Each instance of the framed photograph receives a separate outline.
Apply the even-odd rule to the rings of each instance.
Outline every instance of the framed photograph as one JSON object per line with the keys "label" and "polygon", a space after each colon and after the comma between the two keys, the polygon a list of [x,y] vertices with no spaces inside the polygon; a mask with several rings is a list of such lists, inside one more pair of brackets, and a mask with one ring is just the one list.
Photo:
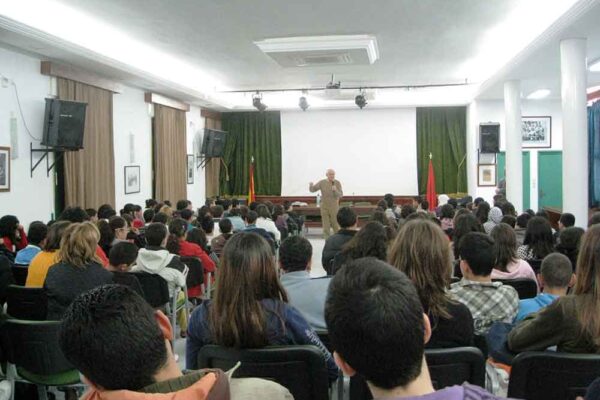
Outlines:
{"label": "framed photograph", "polygon": [[125,166],[124,169],[125,194],[132,194],[141,192],[140,183],[140,166]]}
{"label": "framed photograph", "polygon": [[10,168],[11,168],[10,163],[11,158],[10,157],[10,147],[0,147],[0,192],[10,192],[10,177],[11,173]]}
{"label": "framed photograph", "polygon": [[187,184],[193,184],[194,182],[194,159],[195,159],[194,155],[187,154]]}
{"label": "framed photograph", "polygon": [[478,164],[478,186],[482,187],[487,186],[496,186],[496,164]]}
{"label": "framed photograph", "polygon": [[529,117],[522,117],[522,148],[551,148],[552,120],[550,116],[533,116]]}

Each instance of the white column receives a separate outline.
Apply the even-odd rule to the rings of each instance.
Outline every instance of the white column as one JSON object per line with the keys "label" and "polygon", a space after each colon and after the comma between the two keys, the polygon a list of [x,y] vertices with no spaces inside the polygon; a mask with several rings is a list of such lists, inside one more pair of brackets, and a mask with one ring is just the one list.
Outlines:
{"label": "white column", "polygon": [[507,81],[504,85],[505,126],[506,150],[506,197],[514,206],[518,213],[523,212],[523,182],[522,159],[522,151],[521,147],[522,139],[521,116],[521,98],[520,81]]}
{"label": "white column", "polygon": [[561,86],[563,133],[563,169],[562,173],[563,187],[563,211],[575,214],[577,226],[586,227],[588,218],[588,148],[587,101],[586,89],[587,81],[586,48],[586,39],[567,39],[560,42],[561,62]]}

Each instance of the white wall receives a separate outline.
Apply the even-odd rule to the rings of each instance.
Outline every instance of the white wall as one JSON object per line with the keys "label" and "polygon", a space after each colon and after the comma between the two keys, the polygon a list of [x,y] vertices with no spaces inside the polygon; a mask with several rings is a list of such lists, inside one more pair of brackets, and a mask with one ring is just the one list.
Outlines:
{"label": "white wall", "polygon": [[[468,169],[469,191],[475,197],[482,197],[491,203],[495,192],[495,187],[477,187],[477,156],[479,128],[479,123],[495,122],[500,123],[500,150],[505,152],[505,121],[504,104],[502,100],[477,100],[470,105],[468,111],[468,133],[467,137],[468,159]],[[538,190],[537,183],[538,155],[539,151],[562,150],[563,137],[561,104],[560,100],[522,100],[522,116],[552,116],[552,130],[551,149],[524,149],[530,152],[530,207],[536,211],[538,207]]]}
{"label": "white wall", "polygon": [[[198,132],[202,138],[204,126],[204,120],[201,116],[199,107],[192,106],[190,110],[186,115],[187,121],[187,154],[195,155],[196,154],[194,146],[196,146],[194,139]],[[196,165],[194,168],[194,183],[187,186],[187,193],[188,200],[192,201],[194,208],[197,208],[204,204],[205,198],[205,172],[203,168],[196,168]],[[195,164],[197,165],[198,161],[196,159]]]}
{"label": "white wall", "polygon": [[[32,179],[30,175],[30,143],[39,148],[39,141],[32,139],[26,131],[20,115],[14,89],[10,84],[7,88],[0,87],[0,146],[7,146],[12,147],[12,153],[17,155],[17,159],[11,160],[11,187],[10,192],[0,192],[0,215],[11,214],[16,215],[26,228],[31,221],[37,220],[48,221],[51,217],[54,210],[54,202],[53,177],[52,173],[47,178],[45,161],[36,169]],[[51,94],[50,77],[40,75],[40,60],[0,48],[0,74],[14,81],[17,87],[26,124],[34,137],[41,139],[45,105],[44,98]],[[17,150],[11,145],[10,126],[11,117],[16,117],[16,136]],[[37,160],[42,154],[36,154],[33,160]]]}
{"label": "white wall", "polygon": [[323,179],[326,168],[335,168],[336,178],[341,181],[345,195],[382,195],[389,192],[398,195],[414,195],[418,193],[416,142],[416,108],[399,108],[397,109],[367,109],[359,110],[287,111],[281,112],[282,158],[282,196],[309,195],[308,186],[309,182]]}

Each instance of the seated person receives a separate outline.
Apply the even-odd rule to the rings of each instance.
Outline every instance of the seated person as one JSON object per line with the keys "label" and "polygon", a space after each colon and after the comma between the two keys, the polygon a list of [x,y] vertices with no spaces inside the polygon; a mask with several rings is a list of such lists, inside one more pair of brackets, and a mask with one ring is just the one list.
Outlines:
{"label": "seated person", "polygon": [[385,228],[380,222],[371,221],[366,224],[355,236],[344,245],[342,249],[334,258],[331,270],[331,274],[335,274],[342,267],[353,260],[365,257],[374,257],[385,261],[387,258],[388,236]]}
{"label": "seated person", "polygon": [[575,216],[571,213],[562,213],[559,219],[558,224],[558,230],[554,233],[553,237],[554,237],[556,243],[559,243],[559,237],[561,232],[565,229],[570,227],[574,227],[575,223]]}
{"label": "seated person", "polygon": [[475,335],[485,335],[494,322],[512,322],[517,313],[519,305],[518,293],[513,287],[497,282],[492,282],[491,275],[495,263],[494,250],[494,242],[490,237],[482,233],[472,232],[462,237],[459,244],[460,266],[463,278],[458,282],[451,285],[450,291],[454,298],[464,304],[470,309],[474,322]]}
{"label": "seated person", "polygon": [[555,248],[557,252],[563,254],[569,258],[571,262],[574,271],[576,272],[576,268],[580,245],[581,239],[585,232],[582,228],[576,227],[568,227],[560,231],[558,242]]}
{"label": "seated person", "polygon": [[517,257],[516,250],[517,247],[516,236],[513,229],[507,224],[500,223],[492,229],[490,236],[494,241],[494,254],[496,261],[494,268],[491,275],[492,279],[517,279],[521,278],[530,279],[537,283],[536,275],[532,268],[528,262]]}
{"label": "seated person", "polygon": [[112,283],[113,279],[113,274],[105,269],[96,253],[96,249],[100,235],[95,225],[89,222],[71,224],[64,232],[61,242],[57,263],[49,269],[44,285],[48,300],[47,320],[61,320],[64,313],[73,300],[80,294],[103,284]]}
{"label": "seated person", "polygon": [[523,243],[525,238],[526,230],[528,222],[532,217],[529,213],[523,213],[518,216],[516,220],[515,233],[518,245],[520,246],[524,244]]}
{"label": "seated person", "polygon": [[598,289],[600,282],[600,255],[597,250],[600,246],[600,225],[593,225],[583,237],[577,265],[577,278],[573,294],[561,297],[540,311],[530,315],[523,320],[508,334],[508,349],[514,352],[533,351],[540,351],[553,346],[557,346],[557,351],[575,353],[596,353],[600,352],[600,293]]}
{"label": "seated person", "polygon": [[88,208],[85,210],[89,218],[89,221],[93,223],[99,222],[98,221],[97,210],[93,208]]}
{"label": "seated person", "polygon": [[244,230],[246,226],[242,217],[240,208],[235,208],[231,209],[228,216],[227,217],[231,222],[233,226],[233,232],[236,232]]}
{"label": "seated person", "polygon": [[16,216],[10,215],[4,215],[0,220],[0,239],[2,240],[3,246],[14,256],[20,250],[24,249],[28,244],[28,239],[23,227],[20,223]]}
{"label": "seated person", "polygon": [[194,213],[192,210],[186,208],[180,211],[180,218],[186,221],[187,225],[187,229],[188,231],[194,228],[196,228],[195,227],[192,222],[193,221]]}
{"label": "seated person", "polygon": [[83,400],[162,399],[226,400],[230,398],[259,398],[290,399],[289,392],[280,385],[264,380],[252,378],[234,379],[229,383],[226,375],[219,369],[182,372],[178,366],[170,342],[174,335],[168,317],[160,311],[154,310],[138,295],[129,288],[117,285],[105,285],[80,295],[67,311],[59,332],[59,344],[63,353],[69,362],[82,373],[84,382],[90,386]]}
{"label": "seated person", "polygon": [[120,242],[111,248],[109,255],[109,266],[106,268],[113,273],[113,282],[117,284],[128,286],[141,296],[145,296],[143,290],[139,281],[134,274],[130,273],[131,267],[136,261],[138,254],[138,248],[135,244],[127,242]]}
{"label": "seated person", "polygon": [[331,276],[331,270],[332,262],[336,254],[340,252],[346,243],[352,239],[358,230],[358,221],[356,213],[349,207],[341,207],[338,211],[336,217],[340,230],[328,238],[325,242],[322,254],[322,265],[325,270]]}
{"label": "seated person", "polygon": [[257,234],[267,240],[273,249],[275,248],[275,240],[273,236],[268,232],[265,229],[257,227],[256,222],[258,218],[258,214],[254,211],[248,211],[246,218],[246,227],[243,232],[249,232]]}
{"label": "seated person", "polygon": [[551,253],[543,259],[541,266],[541,272],[538,276],[540,285],[543,289],[543,293],[538,294],[535,298],[520,300],[519,305],[519,311],[514,322],[519,322],[529,315],[540,310],[553,302],[560,297],[566,295],[568,290],[575,283],[575,278],[570,260],[565,255],[558,253]]}
{"label": "seated person", "polygon": [[272,234],[274,237],[275,241],[279,242],[281,239],[281,233],[275,224],[271,217],[272,217],[268,207],[264,204],[260,204],[256,209],[256,213],[259,215],[255,223],[258,228],[261,228]]}
{"label": "seated person", "polygon": [[310,243],[306,238],[299,236],[290,236],[282,242],[279,252],[279,264],[283,274],[280,278],[281,283],[288,295],[289,301],[291,305],[300,311],[307,321],[314,329],[321,330],[326,330],[323,311],[328,287],[331,279],[329,277],[313,278],[310,276],[312,257],[312,247]]}
{"label": "seated person", "polygon": [[217,256],[220,257],[222,253],[224,247],[227,242],[233,235],[232,231],[233,225],[229,218],[224,218],[219,221],[219,227],[221,234],[211,240],[211,250],[214,251]]}
{"label": "seated person", "polygon": [[466,346],[473,346],[474,325],[470,310],[463,304],[453,299],[447,291],[450,279],[449,271],[452,271],[451,251],[447,237],[440,227],[432,222],[420,219],[405,222],[391,248],[388,260],[391,265],[403,272],[412,280],[415,285],[424,310],[432,323],[432,337],[425,347],[432,348],[442,348]]}
{"label": "seated person", "polygon": [[28,237],[28,245],[23,249],[18,251],[15,260],[15,264],[28,266],[33,258],[40,252],[45,243],[48,230],[48,226],[40,221],[34,221],[29,226],[27,237]]}
{"label": "seated person", "polygon": [[297,233],[302,231],[305,219],[304,216],[300,215],[293,211],[293,203],[286,199],[283,203],[284,210],[288,215],[289,217],[288,221],[288,225],[290,233],[295,232]]}
{"label": "seated person", "polygon": [[431,324],[427,315],[423,311],[419,297],[411,281],[405,274],[374,258],[364,258],[354,261],[337,273],[330,285],[325,311],[325,315],[335,359],[344,374],[350,376],[359,375],[365,379],[374,399],[413,399],[417,400],[458,399],[498,399],[483,389],[466,383],[460,386],[448,387],[435,392],[424,355],[425,344],[431,336]]}
{"label": "seated person", "polygon": [[42,249],[32,260],[28,268],[28,273],[25,287],[43,287],[49,268],[58,262],[58,253],[63,233],[70,224],[70,221],[56,221],[49,228],[45,243]]}
{"label": "seated person", "polygon": [[190,319],[186,349],[186,365],[188,369],[195,369],[198,365],[198,353],[205,344],[214,344],[237,349],[259,348],[269,345],[311,344],[319,348],[328,367],[330,380],[338,379],[338,370],[330,354],[303,316],[293,307],[288,304],[288,296],[278,280],[275,261],[268,243],[258,235],[244,231],[233,236],[225,246],[214,297],[204,302],[194,310]]}
{"label": "seated person", "polygon": [[12,270],[13,264],[6,256],[0,255],[0,322],[4,320],[4,311],[3,307],[7,300],[7,290],[10,285],[14,285],[15,281]]}

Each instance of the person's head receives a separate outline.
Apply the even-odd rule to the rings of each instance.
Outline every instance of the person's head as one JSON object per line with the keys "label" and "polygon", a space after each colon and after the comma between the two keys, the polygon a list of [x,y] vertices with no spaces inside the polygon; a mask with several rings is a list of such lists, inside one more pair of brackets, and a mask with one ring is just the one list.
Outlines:
{"label": "person's head", "polygon": [[98,219],[103,219],[107,220],[111,217],[117,214],[116,213],[116,212],[111,205],[107,204],[102,204],[98,209]]}
{"label": "person's head", "polygon": [[387,208],[392,209],[395,207],[395,199],[393,194],[389,193],[388,193],[384,195],[384,201],[386,202]]}
{"label": "person's head", "polygon": [[281,243],[279,251],[279,262],[282,269],[287,273],[301,271],[310,271],[311,267],[312,250],[312,246],[308,240],[301,236],[290,236]]}
{"label": "person's head", "polygon": [[205,216],[208,215],[212,215],[210,211],[210,207],[206,206],[201,206],[197,211],[197,219],[200,220]]}
{"label": "person's head", "polygon": [[124,272],[128,271],[137,258],[138,252],[138,248],[135,244],[128,242],[120,242],[112,246],[108,256],[109,260],[110,268],[116,271]]}
{"label": "person's head", "polygon": [[502,221],[500,222],[508,225],[512,228],[514,229],[516,224],[516,217],[512,215],[504,215],[501,220]]}
{"label": "person's head", "polygon": [[233,209],[238,208],[240,204],[239,203],[239,199],[235,198],[232,198],[231,201],[231,208]]}
{"label": "person's head", "polygon": [[363,258],[354,261],[336,273],[329,287],[325,307],[325,318],[331,343],[335,350],[334,358],[345,374],[351,376],[358,374],[366,379],[372,391],[377,389],[386,390],[407,386],[421,375],[424,361],[424,348],[431,335],[429,319],[424,313],[417,291],[411,281],[405,274],[383,262],[373,258]]}
{"label": "person's head", "polygon": [[189,223],[192,221],[194,214],[194,212],[188,208],[187,208],[180,211],[180,215],[181,219],[182,219]]}
{"label": "person's head", "polygon": [[189,208],[190,205],[191,207],[191,203],[189,200],[185,199],[186,200],[181,200],[177,201],[176,205],[176,209],[179,211]]}
{"label": "person's head", "polygon": [[292,202],[288,200],[285,200],[283,203],[284,210],[287,212],[292,210],[293,206],[292,207]]}
{"label": "person's head", "polygon": [[66,207],[63,211],[59,217],[59,220],[67,220],[73,223],[79,223],[84,222],[89,220],[89,217],[86,211],[80,207]]}
{"label": "person's head", "polygon": [[231,208],[232,207],[232,203],[231,200],[227,199],[223,199],[222,202],[223,209],[228,212]]}
{"label": "person's head", "polygon": [[85,210],[88,216],[90,221],[95,223],[96,222],[98,221],[98,218],[96,209],[92,208],[88,208]]}
{"label": "person's head", "polygon": [[209,207],[209,208],[215,205],[216,203],[215,198],[209,197],[205,199],[205,206]]}
{"label": "person's head", "polygon": [[285,213],[285,211],[282,205],[275,205],[274,208],[274,210],[272,214],[272,218],[274,221],[277,220],[278,217],[284,215]]}
{"label": "person's head", "polygon": [[189,230],[186,236],[186,241],[192,243],[199,245],[204,251],[208,252],[208,241],[205,233],[202,229],[198,228],[194,228]]}
{"label": "person's head", "polygon": [[213,219],[210,215],[205,215],[200,221],[200,226],[204,232],[208,235],[213,233],[214,229],[214,223],[215,223]]}
{"label": "person's head", "polygon": [[588,228],[596,224],[600,224],[600,212],[595,212],[590,218],[588,222]]}
{"label": "person's head", "polygon": [[167,228],[165,224],[161,223],[154,222],[146,227],[145,234],[146,241],[148,246],[157,247],[165,247],[168,234]]}
{"label": "person's head", "polygon": [[40,221],[33,221],[29,226],[27,234],[29,244],[37,246],[41,248],[45,243],[48,232],[48,226],[44,223]]}
{"label": "person's head", "polygon": [[45,243],[42,250],[46,252],[52,252],[58,250],[60,247],[61,240],[65,230],[71,223],[68,221],[56,221],[49,227],[48,232]]}
{"label": "person's head", "polygon": [[538,210],[535,214],[535,216],[544,218],[549,221],[549,215],[546,210],[540,209],[542,210]]}
{"label": "person's head", "polygon": [[63,233],[60,245],[60,249],[58,255],[58,262],[68,264],[78,268],[82,268],[91,263],[100,261],[96,255],[96,251],[100,237],[100,234],[96,226],[90,222],[84,222],[82,223],[73,223],[69,225]]}
{"label": "person's head", "polygon": [[220,230],[222,234],[227,234],[231,233],[233,229],[233,225],[230,219],[226,218],[224,218],[219,221],[218,226],[219,224],[219,230]]}
{"label": "person's head", "polygon": [[459,256],[458,246],[461,238],[468,233],[473,232],[483,232],[482,226],[480,222],[474,214],[470,213],[466,213],[456,217],[454,222],[453,229],[453,239],[454,256],[457,260]]}
{"label": "person's head", "polygon": [[166,225],[168,222],[169,218],[167,214],[160,212],[159,212],[155,214],[152,220],[152,223],[160,223]]}
{"label": "person's head", "polygon": [[379,200],[377,204],[377,208],[383,211],[385,211],[388,207],[388,205],[386,201],[384,200]]}
{"label": "person's head", "polygon": [[587,230],[583,237],[577,263],[577,280],[575,285],[574,294],[581,297],[583,301],[579,304],[577,309],[578,319],[583,328],[583,332],[590,338],[596,346],[600,346],[600,314],[598,310],[600,302],[600,226],[594,225]]}
{"label": "person's head", "polygon": [[254,211],[256,211],[256,209],[260,203],[255,201],[251,202],[248,206],[249,210]]}
{"label": "person's head", "polygon": [[495,268],[504,272],[508,272],[507,266],[512,263],[517,261],[516,249],[517,245],[516,235],[512,227],[506,224],[500,223],[493,228],[490,235],[494,242]]}
{"label": "person's head", "polygon": [[467,278],[474,276],[481,277],[489,277],[494,267],[495,262],[494,249],[494,241],[487,235],[483,233],[471,232],[462,237],[459,243],[460,266],[462,274]]}
{"label": "person's head", "polygon": [[559,252],[568,251],[577,251],[580,246],[581,239],[585,232],[582,228],[572,226],[564,229],[560,231],[559,238],[559,243],[556,247]]}
{"label": "person's head", "polygon": [[265,317],[260,301],[264,299],[271,299],[287,302],[287,295],[279,281],[273,255],[270,246],[265,239],[255,233],[241,232],[231,237],[224,246],[216,286],[216,291],[209,315],[210,332],[215,343],[226,347],[247,348],[263,347],[268,344]]}
{"label": "person's head", "polygon": [[341,229],[357,228],[357,216],[355,212],[349,207],[341,207],[338,211],[336,217],[337,221]]}
{"label": "person's head", "polygon": [[512,216],[516,217],[517,213],[515,208],[513,204],[505,201],[499,204],[499,208],[502,210],[502,214],[505,216]]}
{"label": "person's head", "polygon": [[504,203],[506,203],[506,199],[504,195],[502,194],[497,194],[493,196],[493,203],[494,207],[499,207]]}
{"label": "person's head", "polygon": [[132,217],[135,211],[135,205],[131,203],[127,203],[126,205],[125,203],[123,210],[123,214],[130,214]]}
{"label": "person's head", "polygon": [[430,206],[429,202],[426,200],[422,200],[420,204],[421,210],[427,211],[428,209],[429,211]]}
{"label": "person's head", "polygon": [[475,215],[480,222],[482,224],[483,224],[488,221],[489,214],[490,210],[490,204],[484,201],[478,204],[480,205],[477,208],[476,214]]}
{"label": "person's head", "polygon": [[62,320],[59,332],[59,345],[66,358],[93,386],[106,390],[122,390],[139,391],[145,387],[155,383],[160,372],[177,365],[168,341],[173,338],[172,329],[168,318],[160,311],[156,311],[141,297],[128,287],[120,285],[104,285],[84,293],[76,298],[68,308]]}
{"label": "person's head", "polygon": [[357,233],[351,240],[346,243],[342,250],[343,253],[352,259],[356,259],[364,257],[375,257],[381,260],[387,260],[387,234],[384,226],[378,222],[372,221],[369,222],[361,229]]}
{"label": "person's head", "polygon": [[445,292],[448,287],[452,270],[448,240],[441,228],[432,222],[420,219],[415,219],[404,224],[391,247],[388,262],[393,266],[403,272],[412,280],[415,285],[424,308],[431,316],[449,318],[447,307],[449,299]]}
{"label": "person's head", "polygon": [[149,209],[144,210],[143,215],[144,222],[147,224],[152,222],[153,218],[154,220],[155,213],[153,209],[149,208]]}
{"label": "person's head", "polygon": [[165,204],[160,208],[159,213],[163,213],[166,214],[169,219],[173,216],[173,210],[170,206]]}
{"label": "person's head", "polygon": [[575,281],[572,264],[568,257],[560,253],[551,253],[543,259],[538,277],[541,286],[546,290],[554,290],[561,289],[565,290],[572,285]]}
{"label": "person's head", "polygon": [[178,218],[174,218],[168,225],[168,229],[170,234],[174,236],[178,239],[183,240],[185,237],[187,230],[188,225],[186,221],[184,219]]}
{"label": "person's head", "polygon": [[530,214],[526,213],[522,213],[517,217],[516,224],[517,227],[524,229],[526,228],[529,221],[532,217]]}
{"label": "person's head", "polygon": [[376,209],[371,216],[370,221],[375,221],[385,226],[389,225],[389,218],[385,215],[385,211],[381,209]]}
{"label": "person's head", "polygon": [[229,217],[241,217],[242,212],[242,208],[240,207],[235,207],[237,208],[232,208],[229,212]]}
{"label": "person's head", "polygon": [[333,182],[335,179],[335,171],[332,169],[327,169],[326,174],[325,174],[327,178],[330,182]]}
{"label": "person's head", "polygon": [[573,214],[569,213],[562,213],[560,217],[558,224],[559,228],[559,230],[563,230],[565,228],[571,227],[575,225],[575,217]]}
{"label": "person's head", "polygon": [[4,215],[0,220],[0,236],[10,238],[12,242],[16,241],[17,231],[18,233],[18,228],[20,223],[17,217],[13,215]]}
{"label": "person's head", "polygon": [[479,207],[480,204],[485,201],[482,197],[478,197],[474,199],[473,204],[475,208]]}
{"label": "person's head", "polygon": [[419,196],[414,196],[413,198],[412,196],[411,203],[412,207],[416,209],[418,208],[422,201],[422,198]]}
{"label": "person's head", "polygon": [[441,207],[440,212],[440,218],[444,218],[453,219],[455,212],[455,210],[453,206],[449,204],[446,204]]}
{"label": "person's head", "polygon": [[256,209],[256,213],[257,213],[259,218],[271,218],[271,214],[267,206],[263,204],[260,204]]}
{"label": "person's head", "polygon": [[157,201],[154,199],[149,199],[145,200],[145,205],[146,209],[154,208],[157,204]]}
{"label": "person's head", "polygon": [[252,225],[255,224],[258,217],[258,214],[254,211],[250,211],[252,210],[248,211],[246,218],[246,221],[248,225]]}
{"label": "person's head", "polygon": [[127,222],[123,217],[118,216],[114,216],[109,219],[109,226],[113,233],[114,237],[119,240],[126,240],[129,230]]}
{"label": "person's head", "polygon": [[401,207],[400,216],[402,219],[406,219],[409,215],[414,214],[416,211],[415,207],[409,204],[406,204]]}
{"label": "person's head", "polygon": [[542,259],[554,250],[554,241],[551,226],[547,218],[537,216],[530,219],[527,225],[525,236],[523,244],[529,246],[529,249],[532,250],[533,254],[536,259]]}
{"label": "person's head", "polygon": [[223,206],[219,205],[214,205],[216,206],[211,207],[211,212],[213,217],[216,218],[221,218],[223,214],[224,211]]}

